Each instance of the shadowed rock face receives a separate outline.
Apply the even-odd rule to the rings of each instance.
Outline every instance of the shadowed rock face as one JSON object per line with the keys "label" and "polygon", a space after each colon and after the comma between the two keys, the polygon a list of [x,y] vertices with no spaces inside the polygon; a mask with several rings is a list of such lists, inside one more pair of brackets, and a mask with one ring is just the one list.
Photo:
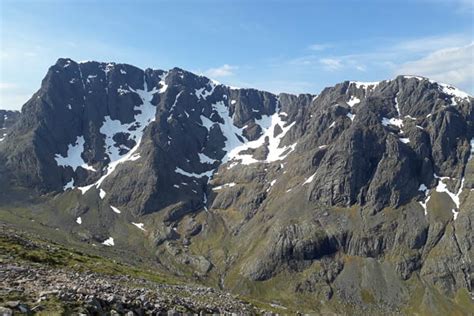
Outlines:
{"label": "shadowed rock face", "polygon": [[[372,280],[359,269],[374,268],[377,281],[406,280],[415,272],[420,273],[432,284],[452,293],[457,289],[473,287],[468,276],[473,270],[455,260],[471,262],[473,236],[470,229],[473,208],[474,168],[471,161],[474,132],[473,98],[452,87],[423,78],[402,76],[377,83],[344,82],[325,89],[318,95],[276,95],[259,90],[231,88],[177,68],[167,71],[138,68],[124,64],[88,62],[77,63],[69,59],[60,59],[49,70],[39,91],[24,105],[21,116],[0,145],[3,180],[15,187],[27,187],[42,194],[81,189],[82,200],[118,208],[133,216],[158,215],[161,222],[153,224],[151,240],[171,253],[179,253],[168,243],[181,240],[188,245],[207,225],[194,219],[201,212],[222,213],[229,238],[259,245],[234,254],[247,259],[228,264],[238,267],[241,274],[251,280],[266,280],[288,269],[296,273],[305,270],[315,262],[321,262],[325,276],[312,276],[296,284],[295,291],[313,291],[323,285],[328,300],[336,289],[346,298],[362,294],[349,291],[355,281],[347,279],[350,274],[344,267],[344,255],[365,258],[360,262],[346,265],[350,271],[361,272],[366,283]],[[197,260],[178,254],[177,258],[186,262],[206,262],[205,274],[212,268],[212,256]],[[440,267],[432,257],[431,251],[442,251],[445,265]],[[406,289],[401,286],[396,299],[401,302],[407,299]],[[176,225],[185,225],[192,234],[175,232]],[[374,299],[385,305],[390,299],[382,295]],[[382,258],[389,255],[394,259],[386,264]]]}

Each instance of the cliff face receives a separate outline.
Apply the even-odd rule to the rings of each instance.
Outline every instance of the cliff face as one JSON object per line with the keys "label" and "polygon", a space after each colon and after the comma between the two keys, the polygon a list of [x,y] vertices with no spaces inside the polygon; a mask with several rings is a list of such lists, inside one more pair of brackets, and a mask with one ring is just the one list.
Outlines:
{"label": "cliff face", "polygon": [[418,77],[402,76],[378,83],[344,82],[324,90],[318,95],[277,95],[257,90],[232,88],[177,68],[168,71],[141,69],[123,64],[89,62],[77,63],[69,59],[60,59],[48,72],[39,91],[25,104],[19,119],[0,144],[2,186],[24,189],[59,200],[67,200],[57,212],[54,208],[43,212],[62,218],[56,223],[88,242],[112,242],[130,246],[130,237],[118,227],[133,225],[145,231],[143,238],[148,241],[163,265],[175,272],[189,267],[203,278],[219,279],[219,286],[245,292],[256,290],[247,284],[288,279],[293,294],[330,301],[339,300],[360,306],[371,302],[382,309],[407,305],[414,290],[405,284],[416,276],[425,289],[425,300],[430,300],[435,290],[453,295],[459,291],[472,289],[472,230],[474,174],[474,125],[473,98],[453,87]]}

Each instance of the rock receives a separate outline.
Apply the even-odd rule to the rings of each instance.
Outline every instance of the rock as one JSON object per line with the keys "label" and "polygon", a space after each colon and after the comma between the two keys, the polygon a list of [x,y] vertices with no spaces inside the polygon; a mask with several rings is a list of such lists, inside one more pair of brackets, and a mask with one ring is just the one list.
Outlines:
{"label": "rock", "polygon": [[17,307],[18,310],[22,313],[26,313],[26,314],[30,312],[30,307],[29,309],[28,305],[24,304],[19,304]]}
{"label": "rock", "polygon": [[13,315],[13,311],[9,308],[3,307],[0,306],[0,315],[3,316],[9,316]]}
{"label": "rock", "polygon": [[20,301],[8,301],[4,303],[5,306],[9,308],[16,308],[20,305]]}

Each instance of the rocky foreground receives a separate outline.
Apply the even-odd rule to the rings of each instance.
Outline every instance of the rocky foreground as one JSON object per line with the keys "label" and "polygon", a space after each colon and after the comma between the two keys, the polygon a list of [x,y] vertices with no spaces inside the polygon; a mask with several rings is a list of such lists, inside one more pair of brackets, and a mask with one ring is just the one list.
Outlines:
{"label": "rocky foreground", "polygon": [[[248,303],[242,301],[230,294],[221,292],[212,288],[190,285],[170,285],[125,275],[112,275],[87,271],[80,271],[66,267],[59,267],[54,264],[55,258],[45,256],[43,252],[38,252],[37,247],[33,241],[23,240],[17,234],[9,235],[1,232],[2,242],[0,262],[0,315],[31,314],[42,312],[46,314],[116,315],[152,315],[164,313],[178,313],[213,314],[242,313],[249,314],[262,313]],[[31,250],[30,255],[23,256],[31,261],[19,259],[17,243],[22,243],[25,248]],[[12,251],[6,252],[6,240],[10,245],[15,244]],[[54,247],[48,246],[54,253]]]}
{"label": "rocky foreground", "polygon": [[165,312],[218,313],[250,313],[254,310],[250,305],[243,302],[226,293],[219,292],[211,288],[180,285],[175,286],[159,284],[141,279],[136,279],[126,276],[106,276],[88,272],[82,273],[61,269],[54,269],[37,265],[17,264],[6,263],[0,269],[2,286],[1,295],[9,295],[13,293],[20,293],[36,302],[31,305],[25,304],[22,300],[8,301],[4,303],[0,313],[8,315],[17,310],[24,313],[44,310],[43,302],[49,299],[58,300],[70,308],[80,313],[87,314],[103,314],[101,313],[136,315],[147,315]]}

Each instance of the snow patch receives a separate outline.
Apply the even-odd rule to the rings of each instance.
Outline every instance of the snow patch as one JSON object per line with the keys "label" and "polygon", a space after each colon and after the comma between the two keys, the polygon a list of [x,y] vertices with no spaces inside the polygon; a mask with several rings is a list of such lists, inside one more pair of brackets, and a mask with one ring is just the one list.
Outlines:
{"label": "snow patch", "polygon": [[424,215],[426,216],[427,214],[427,205],[431,197],[432,196],[428,196],[424,201],[419,201],[419,204],[423,207],[424,211]]}
{"label": "snow patch", "polygon": [[359,103],[360,103],[361,100],[358,98],[354,96],[351,96],[350,100],[346,103],[351,107],[352,107]]}
{"label": "snow patch", "polygon": [[198,153],[199,158],[201,163],[204,164],[213,164],[214,162],[218,161],[218,160],[213,159],[209,157],[202,153]]}
{"label": "snow patch", "polygon": [[58,166],[71,167],[75,172],[78,167],[95,172],[96,171],[93,167],[88,165],[82,158],[81,156],[84,149],[85,140],[83,136],[78,136],[73,144],[68,144],[68,150],[65,157],[60,154],[56,154],[54,159],[56,160]]}
{"label": "snow patch", "polygon": [[141,159],[141,157],[140,153],[136,153],[131,156],[129,158],[130,161],[135,161],[139,159],[140,157]]}
{"label": "snow patch", "polygon": [[[244,143],[242,143],[236,135],[240,135],[243,140],[245,138],[241,133],[244,128],[239,129],[233,125],[229,118],[224,126],[220,125],[224,135],[227,138],[225,150],[227,154],[224,158],[224,162],[228,160],[240,160],[242,164],[246,165],[259,162],[264,162],[268,163],[284,159],[296,148],[296,143],[288,146],[280,147],[281,140],[293,126],[295,122],[285,126],[286,122],[282,120],[281,113],[276,112],[276,113],[270,116],[264,115],[260,120],[256,120],[256,124],[261,126],[263,134],[256,140]],[[268,154],[266,159],[262,161],[254,159],[251,154],[240,154],[240,152],[250,149],[256,149],[264,145],[267,138],[268,138]],[[276,136],[274,136],[274,131],[277,126],[281,128],[282,132]],[[221,107],[221,111],[227,111],[227,110],[224,106],[222,103]],[[219,112],[221,117],[226,114]]]}
{"label": "snow patch", "polygon": [[308,184],[312,182],[316,174],[316,172],[313,174],[312,174],[309,178],[304,181],[303,185]]}
{"label": "snow patch", "polygon": [[[216,86],[215,82],[209,81],[207,85],[204,87],[199,89],[195,89],[195,94],[198,99],[202,99],[206,100],[208,96],[212,95]],[[208,87],[210,87],[210,91],[207,90]]]}
{"label": "snow patch", "polygon": [[424,192],[426,195],[426,193],[428,189],[425,184],[420,184],[419,189],[418,187],[418,191]]}
{"label": "snow patch", "polygon": [[356,115],[351,113],[352,112],[350,112],[345,115],[352,121],[354,121]]}
{"label": "snow patch", "polygon": [[217,191],[222,189],[224,188],[228,188],[233,187],[237,184],[233,182],[231,183],[229,183],[214,187],[215,188],[212,188],[213,191]]}
{"label": "snow patch", "polygon": [[92,184],[87,186],[82,187],[78,187],[78,188],[81,192],[83,196],[91,187],[95,185],[96,184]]}
{"label": "snow patch", "polygon": [[409,79],[414,78],[418,80],[420,80],[420,81],[425,79],[424,77],[416,76],[408,75],[403,76],[404,78]]}
{"label": "snow patch", "polygon": [[393,125],[398,127],[399,128],[403,127],[403,120],[401,119],[395,118],[391,118],[389,119],[385,117],[383,117],[381,122],[383,126]]}
{"label": "snow patch", "polygon": [[117,208],[115,207],[110,205],[111,209],[116,213],[119,214],[122,212]]}
{"label": "snow patch", "polygon": [[144,224],[142,223],[138,223],[132,222],[132,224],[143,231],[147,231],[144,229]]}
{"label": "snow patch", "polygon": [[[160,80],[159,83],[161,86],[161,88],[156,92],[160,93],[164,93],[167,90],[168,86],[166,83],[166,79],[169,73],[167,72],[166,72],[160,76]],[[146,87],[146,83],[145,81],[145,85]],[[148,100],[151,101],[151,100],[152,99]]]}
{"label": "snow patch", "polygon": [[[169,112],[171,113],[174,109],[177,103],[179,98],[184,91],[185,90],[181,91],[176,95],[175,100],[171,107],[170,108]],[[170,116],[171,118],[171,115]]]}
{"label": "snow patch", "polygon": [[120,88],[118,88],[117,91],[119,94],[119,95],[123,95],[131,92],[131,91],[126,89]]}
{"label": "snow patch", "polygon": [[379,84],[379,82],[367,82],[351,81],[350,84],[355,84],[356,88],[362,88],[366,90],[371,90],[376,88]]}
{"label": "snow patch", "polygon": [[111,237],[110,237],[102,243],[103,245],[110,246],[114,246],[114,239]]}
{"label": "snow patch", "polygon": [[100,187],[99,194],[100,198],[103,199],[104,199],[105,195],[106,197],[106,192],[101,188]]}
{"label": "snow patch", "polygon": [[200,174],[187,172],[182,169],[178,167],[176,167],[175,172],[183,175],[188,177],[201,178],[205,176],[206,176],[209,178],[211,177],[214,170],[212,170],[201,173]]}
{"label": "snow patch", "polygon": [[474,157],[474,137],[472,140],[471,138],[470,145],[470,154],[469,161],[473,159]]}
{"label": "snow patch", "polygon": [[82,221],[81,217],[77,217],[76,222],[76,223],[80,225],[81,223],[82,225]]}
{"label": "snow patch", "polygon": [[72,178],[67,184],[63,186],[63,190],[65,191],[69,189],[73,189],[74,187],[74,179]]}
{"label": "snow patch", "polygon": [[450,96],[451,98],[451,105],[455,106],[455,105],[459,104],[456,102],[464,100],[469,100],[470,95],[467,93],[447,84],[435,82],[431,80],[429,81],[438,85],[440,91]]}

